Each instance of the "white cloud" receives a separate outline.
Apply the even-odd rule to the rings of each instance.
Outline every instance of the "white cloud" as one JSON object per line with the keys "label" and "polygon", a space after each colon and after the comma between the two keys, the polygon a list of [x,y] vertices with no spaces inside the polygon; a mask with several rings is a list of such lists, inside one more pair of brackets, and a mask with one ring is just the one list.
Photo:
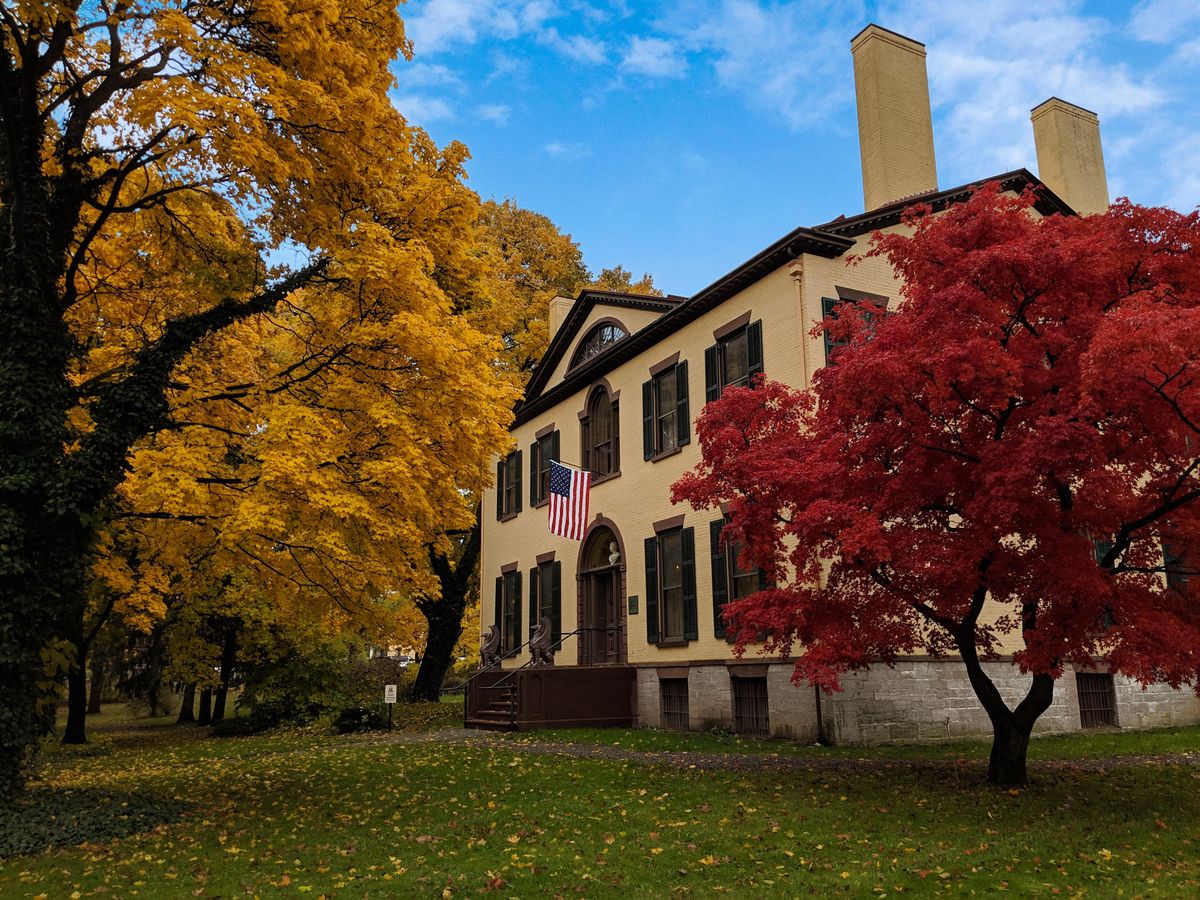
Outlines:
{"label": "white cloud", "polygon": [[622,72],[653,77],[681,77],[686,69],[686,61],[682,55],[679,47],[674,42],[658,38],[633,36],[620,66]]}
{"label": "white cloud", "polygon": [[1184,35],[1195,32],[1196,27],[1200,22],[1200,5],[1193,0],[1142,0],[1134,9],[1130,17],[1130,32],[1139,40],[1156,43],[1173,43]]}
{"label": "white cloud", "polygon": [[530,35],[539,43],[575,61],[590,63],[604,62],[606,55],[603,40],[579,34],[563,34],[550,22],[565,17],[564,9],[554,0],[527,0],[517,3],[500,0],[426,0],[413,6],[406,15],[406,27],[418,58],[446,51],[456,46],[470,46],[487,39],[510,40]]}
{"label": "white cloud", "polygon": [[455,72],[444,64],[417,62],[402,62],[396,70],[397,83],[404,88],[412,88],[436,86],[446,86],[457,87],[461,85],[461,80]]}
{"label": "white cloud", "polygon": [[445,50],[456,44],[474,44],[482,31],[497,31],[503,28],[512,29],[514,24],[510,14],[505,14],[493,0],[428,0],[423,4],[412,9],[406,17],[406,29],[418,57]]}
{"label": "white cloud", "polygon": [[553,157],[567,159],[576,159],[584,157],[590,154],[589,148],[583,144],[566,142],[555,140],[545,145],[544,149],[545,153]]}
{"label": "white cloud", "polygon": [[1133,71],[1125,64],[1106,61],[1101,51],[1112,26],[1084,13],[1078,0],[1043,0],[1034,6],[1022,0],[993,0],[985,4],[946,4],[929,0],[896,0],[880,11],[881,23],[926,43],[940,171],[951,173],[952,182],[1023,166],[1036,169],[1029,110],[1053,95],[1097,112],[1104,128],[1127,116],[1141,117],[1161,106],[1167,97],[1149,73]]}
{"label": "white cloud", "polygon": [[578,62],[597,64],[604,62],[607,57],[606,49],[603,41],[579,35],[562,36],[555,27],[549,27],[538,36],[537,41],[568,58]]}
{"label": "white cloud", "polygon": [[835,110],[841,111],[854,95],[849,78],[848,38],[860,28],[863,18],[862,3],[831,0],[783,5],[745,0],[685,0],[664,13],[657,23],[661,32],[687,50],[706,58],[721,86],[744,96],[750,105],[797,128],[828,120]]}
{"label": "white cloud", "polygon": [[392,101],[397,110],[410,122],[420,124],[453,118],[454,114],[449,105],[442,99],[426,97],[414,94],[392,96]]}
{"label": "white cloud", "polygon": [[478,114],[480,118],[498,125],[502,125],[506,124],[510,116],[511,110],[507,104],[487,104],[481,105],[478,109]]}

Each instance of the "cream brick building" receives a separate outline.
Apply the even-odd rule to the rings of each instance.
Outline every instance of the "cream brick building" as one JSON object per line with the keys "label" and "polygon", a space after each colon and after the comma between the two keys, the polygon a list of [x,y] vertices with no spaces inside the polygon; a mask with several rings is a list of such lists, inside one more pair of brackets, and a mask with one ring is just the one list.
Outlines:
{"label": "cream brick building", "polygon": [[[551,303],[551,343],[516,413],[514,453],[497,463],[497,487],[484,500],[481,634],[498,627],[505,671],[479,678],[469,699],[469,720],[480,725],[623,724],[699,729],[717,727],[811,740],[866,742],[988,733],[990,727],[957,659],[912,658],[845,678],[846,691],[831,698],[790,684],[791,664],[750,654],[736,661],[724,634],[719,607],[730,598],[758,588],[759,574],[737,570],[735,551],[719,546],[720,514],[671,505],[669,486],[700,461],[693,423],[705,403],[757,371],[793,386],[807,386],[832,349],[809,332],[837,303],[896,304],[901,288],[885,259],[868,258],[849,268],[845,259],[862,253],[872,233],[900,229],[901,211],[917,197],[937,210],[966,198],[976,184],[997,180],[1007,192],[1035,188],[1039,215],[1099,212],[1109,203],[1096,115],[1053,97],[1031,113],[1042,180],[1022,168],[948,190],[938,189],[923,44],[871,24],[852,40],[866,212],[792,231],[690,298],[637,296],[589,290]],[[1079,729],[1082,718],[1139,727],[1200,720],[1200,704],[1191,692],[1142,691],[1118,678],[1086,673],[1060,680],[1053,706],[1038,723],[1043,730]],[[582,543],[554,536],[546,527],[549,459],[593,471],[588,530]],[[541,615],[551,620],[559,643],[553,667],[532,667],[523,646]],[[1025,680],[1008,662],[989,663],[989,674],[1011,701],[1024,692]]]}

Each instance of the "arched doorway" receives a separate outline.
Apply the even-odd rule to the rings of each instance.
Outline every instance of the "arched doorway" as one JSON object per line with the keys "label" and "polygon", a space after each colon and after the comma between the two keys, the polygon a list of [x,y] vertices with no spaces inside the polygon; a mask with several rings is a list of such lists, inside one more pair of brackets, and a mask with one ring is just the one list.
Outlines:
{"label": "arched doorway", "polygon": [[579,665],[617,664],[626,662],[625,593],[625,559],[621,541],[611,523],[596,523],[584,542],[578,569],[579,593]]}

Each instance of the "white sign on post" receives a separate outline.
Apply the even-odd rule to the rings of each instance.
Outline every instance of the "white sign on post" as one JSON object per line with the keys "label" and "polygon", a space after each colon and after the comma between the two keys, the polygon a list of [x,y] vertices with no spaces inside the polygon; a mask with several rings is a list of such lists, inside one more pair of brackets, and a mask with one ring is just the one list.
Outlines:
{"label": "white sign on post", "polygon": [[395,704],[397,701],[397,685],[393,684],[387,684],[385,687],[384,703],[389,704]]}

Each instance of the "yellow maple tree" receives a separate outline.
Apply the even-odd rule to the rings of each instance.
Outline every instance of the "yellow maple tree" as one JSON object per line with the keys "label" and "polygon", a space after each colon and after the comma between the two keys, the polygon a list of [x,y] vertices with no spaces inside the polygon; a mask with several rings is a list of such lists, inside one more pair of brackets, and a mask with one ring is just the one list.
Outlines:
{"label": "yellow maple tree", "polygon": [[49,640],[65,637],[79,649],[70,684],[82,688],[89,578],[120,579],[120,564],[92,570],[110,540],[150,541],[163,583],[144,591],[140,559],[125,577],[146,616],[162,615],[154,600],[180,590],[173,578],[201,553],[211,567],[248,566],[280,602],[348,617],[371,615],[372,598],[429,587],[425,547],[473,518],[469,499],[487,483],[487,458],[501,446],[516,389],[500,363],[501,344],[462,313],[491,290],[478,238],[479,200],[463,185],[464,146],[439,147],[391,106],[392,62],[410,50],[396,7],[362,0],[275,0],[265,3],[122,0],[17,0],[0,8],[0,128],[10,138],[0,155],[0,229],[10,241],[0,259],[0,328],[21,338],[0,346],[0,603],[0,678],[20,699],[0,711],[0,794],[15,789],[35,733],[38,654]]}

